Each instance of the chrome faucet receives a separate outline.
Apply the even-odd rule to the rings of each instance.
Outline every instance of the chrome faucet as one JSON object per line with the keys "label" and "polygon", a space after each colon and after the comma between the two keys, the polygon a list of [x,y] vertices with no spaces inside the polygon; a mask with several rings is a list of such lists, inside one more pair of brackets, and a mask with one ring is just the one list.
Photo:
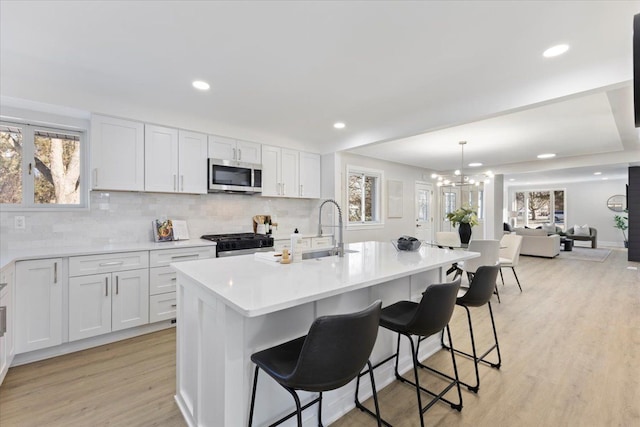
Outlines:
{"label": "chrome faucet", "polygon": [[322,236],[322,209],[325,204],[330,203],[334,204],[338,211],[339,221],[338,230],[338,234],[337,253],[339,257],[344,257],[343,227],[342,211],[340,207],[336,201],[332,199],[327,199],[319,206],[318,236]]}

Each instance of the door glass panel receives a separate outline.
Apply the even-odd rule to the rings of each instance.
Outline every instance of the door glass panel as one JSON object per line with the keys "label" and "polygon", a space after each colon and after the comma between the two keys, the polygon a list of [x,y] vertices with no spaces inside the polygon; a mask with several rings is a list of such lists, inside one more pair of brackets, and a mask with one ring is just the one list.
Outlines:
{"label": "door glass panel", "polygon": [[0,203],[17,204],[22,203],[22,160],[23,136],[22,129],[17,127],[1,125],[0,128]]}
{"label": "door glass panel", "polygon": [[429,217],[429,212],[430,208],[429,203],[428,191],[424,190],[418,190],[418,221],[427,221]]}
{"label": "door glass panel", "polygon": [[34,187],[34,203],[39,204],[58,204],[71,205],[80,203],[80,144],[78,136],[40,130],[36,130],[34,136],[34,161],[33,165]]}

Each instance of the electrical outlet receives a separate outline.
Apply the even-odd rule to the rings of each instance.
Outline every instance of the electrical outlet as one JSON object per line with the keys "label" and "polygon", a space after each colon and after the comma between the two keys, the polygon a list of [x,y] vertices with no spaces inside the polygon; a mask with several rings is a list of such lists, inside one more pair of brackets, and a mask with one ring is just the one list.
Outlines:
{"label": "electrical outlet", "polygon": [[14,221],[14,228],[24,230],[26,225],[25,217],[23,216],[15,216]]}

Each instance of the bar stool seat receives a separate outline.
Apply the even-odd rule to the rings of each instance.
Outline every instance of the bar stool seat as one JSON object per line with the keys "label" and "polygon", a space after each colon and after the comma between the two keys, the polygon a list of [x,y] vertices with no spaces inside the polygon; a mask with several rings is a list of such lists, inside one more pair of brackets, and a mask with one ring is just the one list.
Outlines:
{"label": "bar stool seat", "polygon": [[[453,312],[461,280],[459,277],[454,281],[449,283],[433,284],[427,287],[419,303],[408,301],[399,301],[383,309],[380,318],[380,326],[398,333],[396,352],[392,355],[373,366],[369,370],[374,369],[391,360],[395,360],[395,376],[400,381],[415,386],[421,426],[424,426],[423,414],[434,404],[440,400],[445,402],[458,411],[462,410],[462,397],[458,380],[458,374],[454,352],[450,349],[453,365],[454,377],[448,377],[418,361],[419,344],[422,339],[436,334],[446,329],[450,341],[451,337],[449,331],[448,324]],[[398,365],[401,335],[407,337],[411,346],[414,377],[414,382],[402,376],[398,370]],[[450,378],[450,381],[441,392],[435,393],[421,386],[419,382],[418,368],[424,368],[445,378]],[[457,388],[459,403],[452,402],[443,397],[453,387]],[[429,403],[423,406],[421,392],[424,392],[434,397]],[[376,415],[360,403],[356,391],[356,406],[363,411]],[[359,374],[358,379],[362,376],[366,375],[368,370]],[[386,426],[390,425],[387,421],[381,420]],[[417,343],[414,343],[413,337],[417,337]]]}
{"label": "bar stool seat", "polygon": [[[357,377],[365,366],[372,367],[368,360],[376,340],[382,301],[378,300],[364,310],[354,313],[319,317],[312,324],[307,335],[255,353],[251,356],[251,360],[256,364],[249,417],[249,426],[252,426],[257,386],[258,375],[260,368],[293,396],[296,406],[296,410],[269,425],[276,426],[296,415],[298,426],[302,426],[301,412],[305,409],[318,402],[318,425],[322,427],[322,393],[342,387]],[[318,392],[319,396],[302,407],[296,390]],[[370,376],[378,425],[381,425],[374,378],[372,372]]]}

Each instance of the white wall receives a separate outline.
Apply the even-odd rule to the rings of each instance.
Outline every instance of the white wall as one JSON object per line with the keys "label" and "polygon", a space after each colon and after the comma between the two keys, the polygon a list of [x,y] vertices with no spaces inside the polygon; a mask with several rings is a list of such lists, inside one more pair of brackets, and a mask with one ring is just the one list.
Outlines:
{"label": "white wall", "polygon": [[[599,180],[579,183],[567,183],[543,187],[509,186],[507,190],[509,201],[511,201],[513,192],[518,191],[556,189],[565,189],[565,216],[567,228],[571,228],[575,225],[582,225],[586,224],[598,230],[598,246],[616,246],[623,247],[623,237],[621,231],[614,228],[613,217],[617,214],[606,207],[607,199],[614,195],[625,195],[627,180]],[[577,242],[576,245],[588,245],[588,242]]]}
{"label": "white wall", "polygon": [[[344,152],[340,152],[336,164],[338,170],[334,171],[334,176],[340,180],[340,185],[336,187],[339,192],[336,196],[341,206],[347,206],[345,177],[347,165],[357,166],[372,169],[382,170],[384,174],[384,181],[382,185],[382,216],[384,220],[384,227],[355,230],[345,230],[345,242],[353,242],[369,240],[385,241],[394,240],[403,235],[415,235],[415,217],[414,194],[416,181],[432,181],[430,177],[431,171],[428,170]],[[403,214],[401,218],[387,218],[387,184],[388,180],[403,181]],[[436,202],[434,194],[434,204]]]}

